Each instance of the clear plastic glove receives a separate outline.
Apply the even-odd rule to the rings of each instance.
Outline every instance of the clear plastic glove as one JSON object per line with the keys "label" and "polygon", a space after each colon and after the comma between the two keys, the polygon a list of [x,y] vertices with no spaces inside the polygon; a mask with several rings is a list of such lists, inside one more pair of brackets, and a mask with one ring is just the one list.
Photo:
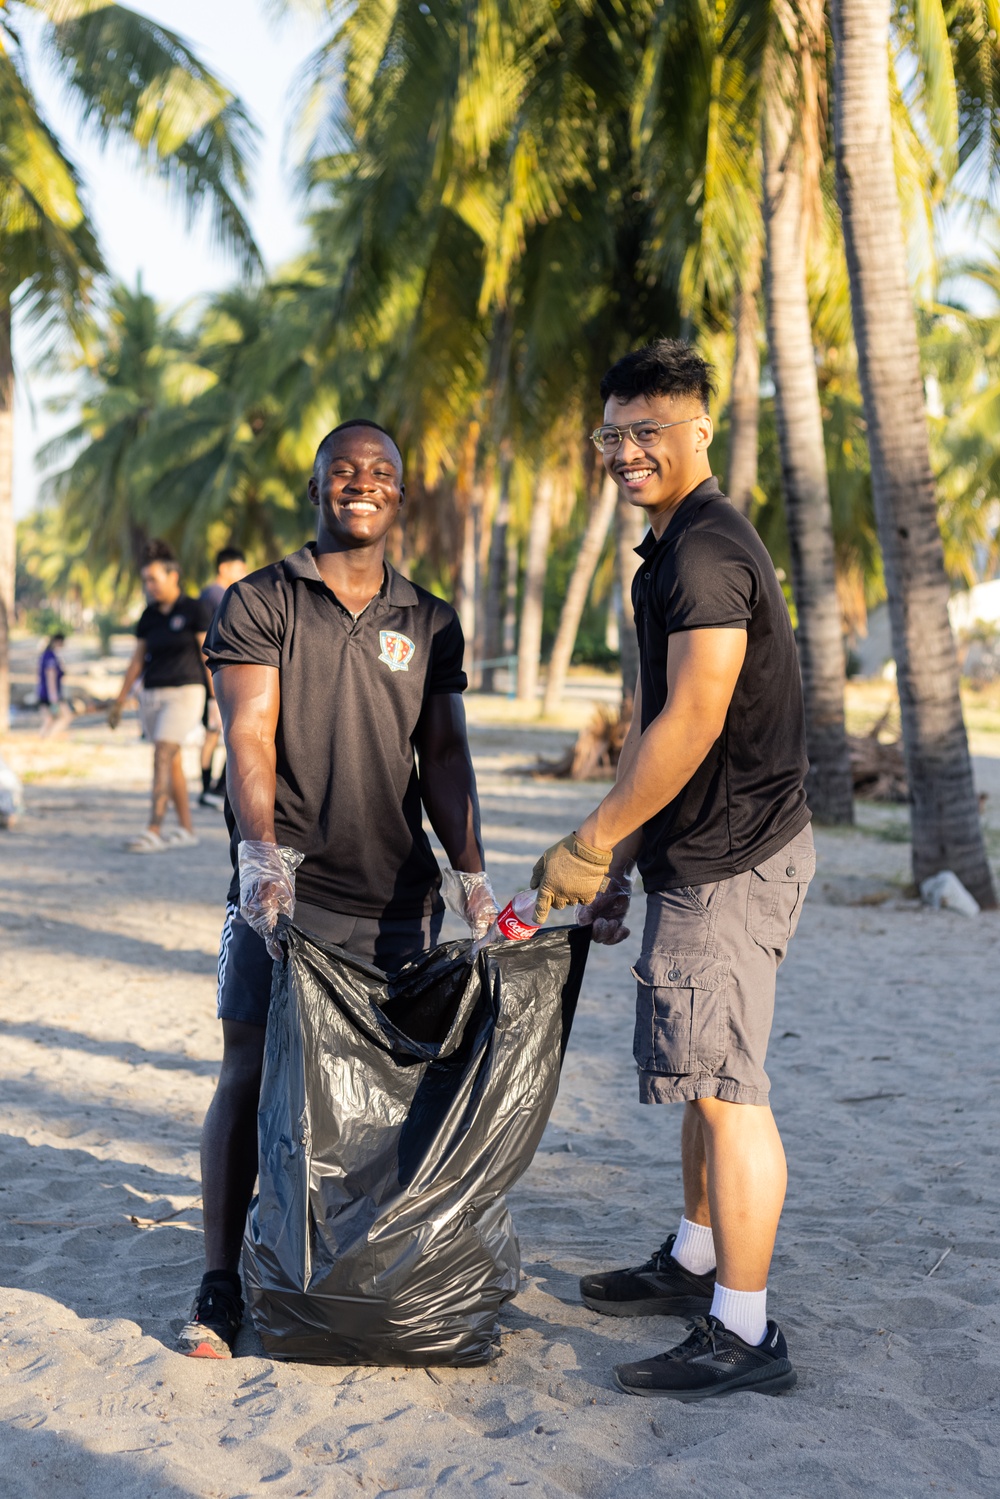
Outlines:
{"label": "clear plastic glove", "polygon": [[468,925],[474,941],[479,942],[487,935],[500,911],[489,877],[485,871],[473,873],[457,871],[449,867],[444,872],[442,878],[442,889],[447,907],[463,919]]}
{"label": "clear plastic glove", "polygon": [[275,959],[281,960],[282,952],[277,933],[280,924],[288,924],[293,918],[295,906],[295,871],[304,858],[303,854],[291,848],[267,842],[244,840],[238,844],[238,861],[241,913],[254,931],[265,940],[268,953]]}
{"label": "clear plastic glove", "polygon": [[577,912],[577,924],[592,926],[592,941],[605,945],[615,945],[625,940],[630,934],[630,928],[624,924],[634,887],[632,874],[616,874],[610,876],[606,889],[602,890],[589,904],[580,906]]}

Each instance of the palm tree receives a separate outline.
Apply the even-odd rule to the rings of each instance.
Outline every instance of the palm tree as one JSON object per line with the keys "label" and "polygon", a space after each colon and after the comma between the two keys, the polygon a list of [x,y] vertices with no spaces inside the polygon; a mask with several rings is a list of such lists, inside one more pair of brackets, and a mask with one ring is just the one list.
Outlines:
{"label": "palm tree", "polygon": [[819,174],[818,99],[818,57],[824,45],[823,0],[802,0],[796,12],[780,3],[775,8],[763,74],[764,207],[769,358],[774,383],[784,494],[798,626],[797,635],[805,701],[810,767],[806,791],[817,819],[834,824],[853,822],[853,791],[844,717],[845,654],[837,586],[829,487],[807,277],[806,244],[810,215],[818,216]]}
{"label": "palm tree", "polygon": [[81,0],[0,0],[0,301],[0,730],[6,727],[9,701],[7,634],[13,606],[12,429],[14,371],[10,345],[11,312],[15,297],[20,313],[36,320],[71,321],[78,319],[102,260],[82,199],[79,176],[44,119],[29,87],[18,39],[19,22],[29,13],[42,22],[44,47],[83,123],[104,143],[112,138],[131,147],[137,159],[183,195],[191,212],[205,201],[212,207],[217,238],[236,252],[247,269],[260,261],[240,204],[247,189],[247,161],[254,134],[243,108],[172,31],[125,6]]}
{"label": "palm tree", "polygon": [[[838,195],[843,221],[860,376],[867,421],[874,496],[887,584],[907,768],[910,785],[913,871],[917,882],[947,867],[953,870],[983,906],[996,906],[996,896],[985,850],[960,698],[956,654],[947,611],[948,592],[929,453],[925,402],[894,161],[887,47],[891,0],[831,0],[835,61],[835,135]],[[985,128],[991,138],[996,124],[991,118]]]}
{"label": "palm tree", "polygon": [[71,567],[79,554],[88,556],[95,570],[114,569],[118,589],[128,595],[150,534],[147,492],[136,483],[137,449],[161,403],[174,366],[183,358],[184,344],[173,322],[162,316],[153,299],[142,291],[141,280],[134,291],[120,285],[112,288],[106,317],[82,333],[83,352],[75,365],[85,378],[79,423],[42,449],[41,459],[48,467],[64,452],[74,455],[69,467],[51,478],[47,487],[62,513],[66,567]]}
{"label": "palm tree", "polygon": [[758,305],[761,283],[761,258],[759,242],[753,241],[749,247],[744,267],[734,294],[733,312],[734,351],[728,410],[728,456],[726,478],[726,492],[737,510],[749,517],[758,481],[758,456],[761,364],[760,359],[760,322]]}
{"label": "palm tree", "polygon": [[550,656],[542,711],[547,715],[555,712],[561,701],[578,631],[593,579],[617,505],[618,489],[610,475],[604,474],[592,505],[587,525],[578,547],[576,560],[565,595],[557,632]]}

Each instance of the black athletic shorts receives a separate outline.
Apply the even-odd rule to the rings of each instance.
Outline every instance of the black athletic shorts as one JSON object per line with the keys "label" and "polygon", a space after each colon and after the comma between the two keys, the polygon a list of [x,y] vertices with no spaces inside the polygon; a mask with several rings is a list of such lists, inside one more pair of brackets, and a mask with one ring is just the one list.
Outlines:
{"label": "black athletic shorts", "polygon": [[[298,901],[296,908],[296,923],[303,930],[391,973],[397,971],[405,962],[437,944],[443,920],[443,909],[428,915],[399,919],[359,917],[327,911]],[[218,1018],[265,1026],[269,1007],[273,964],[263,939],[248,925],[235,904],[228,905],[220,939],[218,966],[217,1014]]]}

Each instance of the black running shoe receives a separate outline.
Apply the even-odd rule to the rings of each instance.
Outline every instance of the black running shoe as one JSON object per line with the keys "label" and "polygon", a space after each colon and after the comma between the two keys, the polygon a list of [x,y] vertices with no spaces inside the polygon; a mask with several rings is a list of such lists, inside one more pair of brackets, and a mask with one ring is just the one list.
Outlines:
{"label": "black running shoe", "polygon": [[776,1323],[768,1320],[764,1342],[758,1346],[749,1345],[714,1317],[695,1318],[689,1336],[683,1343],[661,1355],[634,1363],[617,1366],[614,1371],[615,1382],[622,1391],[635,1396],[669,1398],[685,1402],[694,1402],[744,1390],[775,1395],[792,1387],[798,1378],[788,1358],[785,1339]]}
{"label": "black running shoe", "polygon": [[581,1296],[585,1305],[598,1312],[614,1316],[635,1316],[668,1315],[682,1317],[703,1315],[708,1312],[715,1289],[715,1272],[697,1275],[685,1269],[670,1253],[677,1237],[673,1233],[646,1263],[638,1267],[585,1276],[580,1281]]}
{"label": "black running shoe", "polygon": [[192,1307],[191,1317],[178,1336],[177,1351],[190,1357],[229,1359],[232,1355],[232,1347],[242,1322],[244,1306],[240,1292],[224,1283],[215,1282],[201,1287]]}

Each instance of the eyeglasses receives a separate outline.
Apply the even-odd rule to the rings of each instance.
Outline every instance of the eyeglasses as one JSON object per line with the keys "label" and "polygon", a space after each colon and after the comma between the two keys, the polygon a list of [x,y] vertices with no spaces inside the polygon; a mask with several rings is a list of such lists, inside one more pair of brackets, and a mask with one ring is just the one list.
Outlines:
{"label": "eyeglasses", "polygon": [[591,439],[601,453],[615,451],[624,439],[626,432],[637,445],[646,450],[654,448],[659,442],[661,432],[675,426],[686,424],[697,419],[693,417],[670,423],[661,423],[649,419],[629,424],[623,428],[611,425],[598,427],[591,435]]}

